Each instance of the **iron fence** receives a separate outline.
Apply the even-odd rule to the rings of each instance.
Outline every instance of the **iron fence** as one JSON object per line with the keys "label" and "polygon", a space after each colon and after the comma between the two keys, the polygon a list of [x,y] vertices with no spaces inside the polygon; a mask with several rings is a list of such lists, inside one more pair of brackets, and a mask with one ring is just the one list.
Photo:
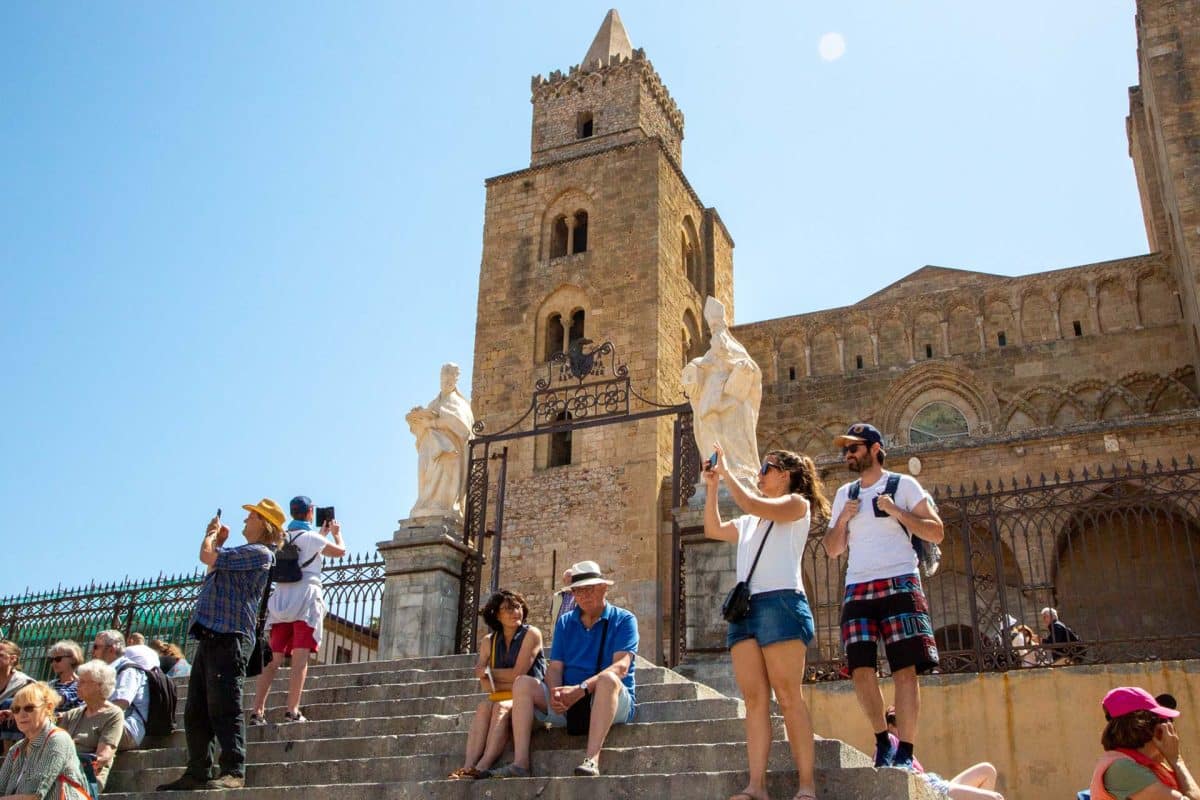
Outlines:
{"label": "iron fence", "polygon": [[[148,640],[159,639],[181,645],[190,659],[195,644],[187,639],[187,627],[198,591],[204,580],[203,569],[193,573],[72,588],[64,588],[0,598],[0,637],[12,640],[22,648],[22,670],[38,679],[52,678],[45,652],[58,640],[69,639],[80,643],[87,656],[88,646],[98,632],[108,629],[142,633]],[[378,651],[379,622],[384,578],[384,562],[376,552],[326,561],[323,572],[324,595],[327,608],[319,660],[324,663],[374,660]]]}
{"label": "iron fence", "polygon": [[[1088,471],[990,484],[940,488],[932,493],[946,527],[940,569],[922,580],[930,605],[943,672],[976,672],[1082,663],[1111,663],[1200,658],[1200,470],[1189,456],[1185,463],[1125,465]],[[816,623],[816,638],[810,647],[808,679],[834,680],[845,675],[840,646],[839,621],[847,557],[827,558],[823,544],[824,526],[813,527],[802,564]],[[1041,610],[1053,607],[1081,642],[1049,644]]]}

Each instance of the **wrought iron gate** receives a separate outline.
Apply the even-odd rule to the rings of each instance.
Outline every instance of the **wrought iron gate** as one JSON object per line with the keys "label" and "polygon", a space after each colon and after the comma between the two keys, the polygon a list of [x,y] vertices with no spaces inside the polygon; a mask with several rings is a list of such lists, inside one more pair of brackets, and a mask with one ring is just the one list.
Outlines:
{"label": "wrought iron gate", "polygon": [[[699,456],[692,435],[690,404],[660,404],[647,400],[632,388],[627,367],[617,362],[615,346],[609,341],[585,353],[592,341],[584,338],[572,341],[567,352],[556,353],[546,364],[544,374],[536,379],[530,405],[516,421],[496,433],[485,433],[485,422],[477,420],[470,443],[463,542],[469,550],[461,575],[456,645],[458,653],[474,652],[476,645],[477,613],[482,601],[484,565],[490,563],[489,594],[499,587],[509,442],[537,436],[551,436],[567,442],[574,431],[671,415],[675,416],[672,492],[672,507],[678,507],[692,492],[699,473]],[[676,525],[674,540],[678,545],[679,532]],[[532,416],[532,426],[524,426]]]}

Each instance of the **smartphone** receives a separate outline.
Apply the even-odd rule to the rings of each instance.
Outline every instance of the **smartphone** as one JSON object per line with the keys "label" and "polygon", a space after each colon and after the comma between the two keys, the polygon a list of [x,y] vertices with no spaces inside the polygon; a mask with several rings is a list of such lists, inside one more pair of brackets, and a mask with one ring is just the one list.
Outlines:
{"label": "smartphone", "polygon": [[707,469],[714,469],[717,463],[717,453],[713,452],[707,460]]}
{"label": "smartphone", "polygon": [[315,525],[319,528],[324,527],[326,524],[335,520],[335,507],[331,506],[329,507],[317,507],[315,511]]}
{"label": "smartphone", "polygon": [[216,520],[220,520],[222,513],[222,509],[218,508],[216,512]]}

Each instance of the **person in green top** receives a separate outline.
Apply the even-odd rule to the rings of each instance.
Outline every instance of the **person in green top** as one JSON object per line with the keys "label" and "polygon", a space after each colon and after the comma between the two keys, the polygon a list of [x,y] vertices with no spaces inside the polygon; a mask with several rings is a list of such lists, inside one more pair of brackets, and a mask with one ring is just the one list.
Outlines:
{"label": "person in green top", "polygon": [[88,800],[84,779],[74,745],[69,734],[54,726],[53,712],[62,698],[44,682],[34,682],[19,690],[13,699],[12,714],[24,738],[10,749],[0,767],[0,800]]}

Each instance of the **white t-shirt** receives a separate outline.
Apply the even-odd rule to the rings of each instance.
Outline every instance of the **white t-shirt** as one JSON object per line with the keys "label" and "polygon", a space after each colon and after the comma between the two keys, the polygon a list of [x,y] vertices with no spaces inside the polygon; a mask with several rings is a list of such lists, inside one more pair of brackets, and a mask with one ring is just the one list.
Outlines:
{"label": "white t-shirt", "polygon": [[[811,512],[799,519],[791,522],[774,522],[750,582],[751,594],[787,589],[803,593],[802,558],[809,532]],[[767,533],[769,522],[751,515],[745,515],[732,520],[738,531],[737,552],[737,581],[744,581],[749,573],[760,544]]]}
{"label": "white t-shirt", "polygon": [[322,623],[326,612],[321,581],[323,566],[323,557],[319,554],[328,542],[319,530],[285,531],[285,543],[293,539],[299,553],[302,577],[298,583],[276,583],[268,602],[267,627],[277,622],[303,621],[314,629],[314,637],[319,643],[322,631]]}
{"label": "white t-shirt", "polygon": [[[885,471],[874,485],[860,487],[858,513],[848,522],[848,564],[846,583],[853,584],[899,576],[918,574],[918,561],[910,540],[900,523],[890,517],[875,517],[873,499],[883,493],[889,473]],[[914,477],[901,475],[894,499],[898,507],[910,512],[926,499],[932,500]],[[830,519],[836,521],[847,502],[850,484],[845,484],[838,489],[832,505]]]}

